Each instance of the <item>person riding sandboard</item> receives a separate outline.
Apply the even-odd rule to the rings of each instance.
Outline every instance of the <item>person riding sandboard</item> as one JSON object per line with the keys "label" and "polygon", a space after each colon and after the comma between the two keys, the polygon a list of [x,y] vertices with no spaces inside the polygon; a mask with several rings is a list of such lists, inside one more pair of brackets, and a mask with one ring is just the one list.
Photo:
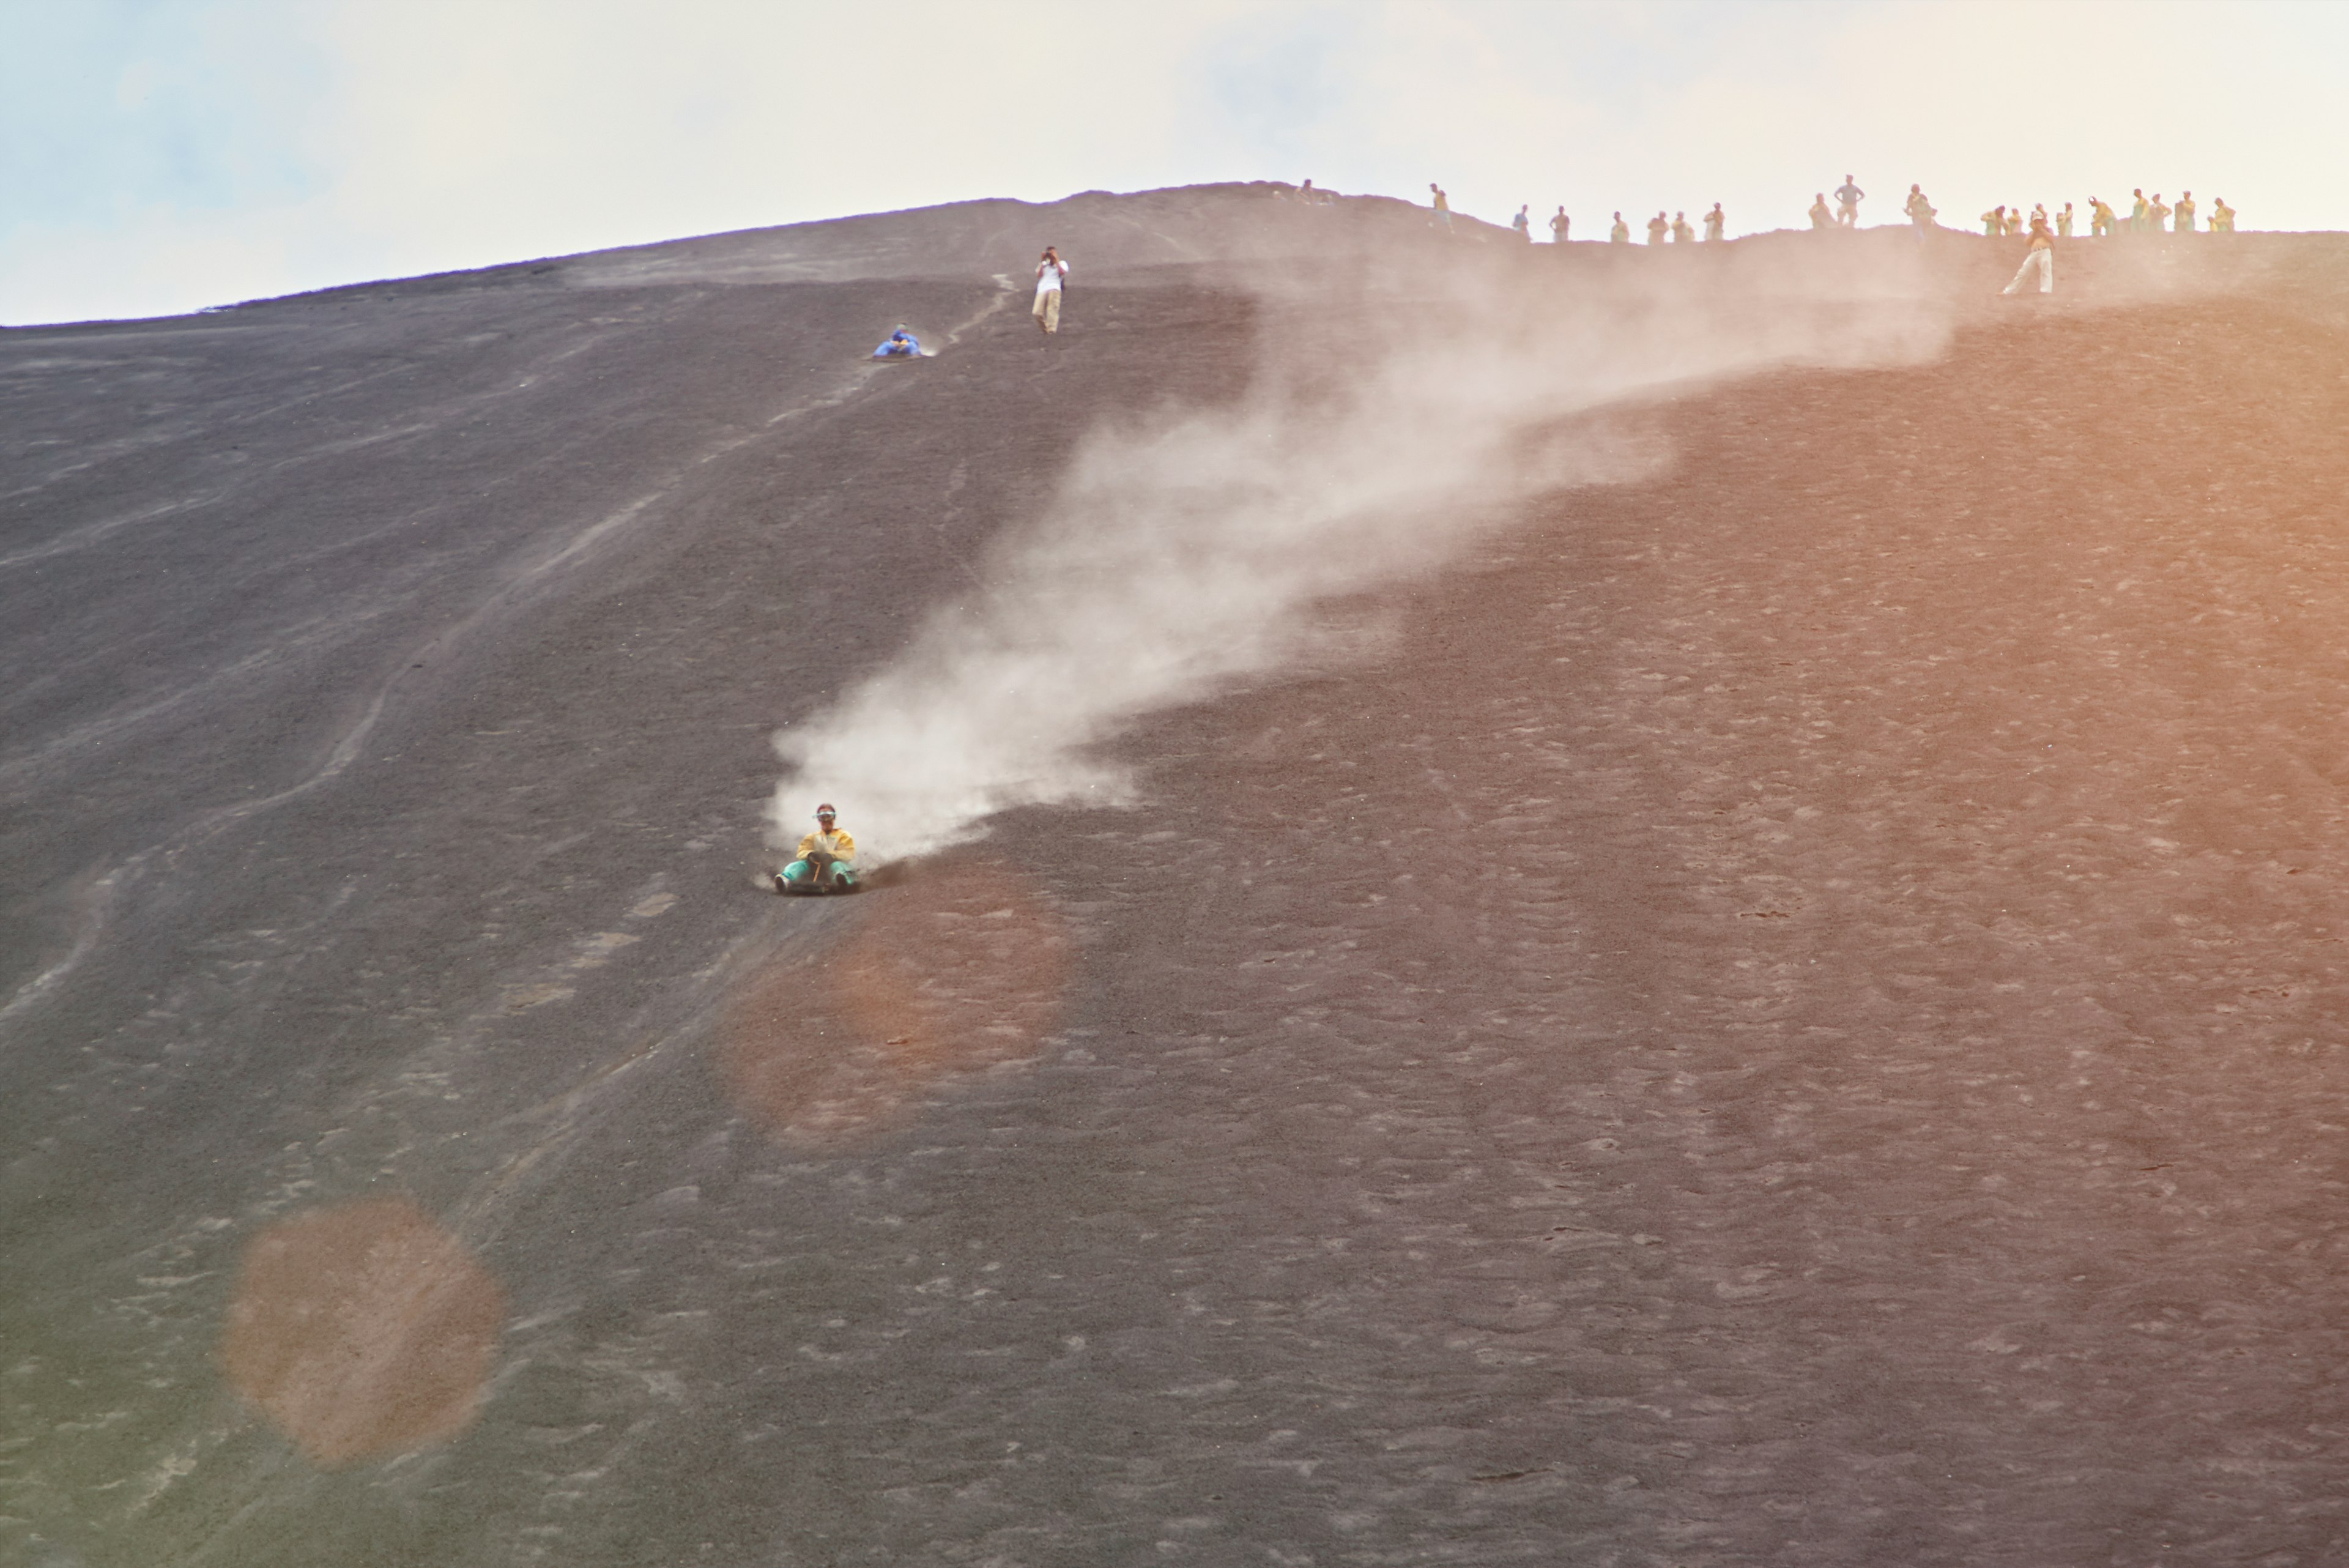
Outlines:
{"label": "person riding sandboard", "polygon": [[844,893],[857,891],[858,882],[854,868],[855,846],[852,836],[835,826],[837,814],[833,805],[825,802],[816,809],[817,830],[802,837],[797,849],[797,858],[772,875],[778,893],[797,894]]}

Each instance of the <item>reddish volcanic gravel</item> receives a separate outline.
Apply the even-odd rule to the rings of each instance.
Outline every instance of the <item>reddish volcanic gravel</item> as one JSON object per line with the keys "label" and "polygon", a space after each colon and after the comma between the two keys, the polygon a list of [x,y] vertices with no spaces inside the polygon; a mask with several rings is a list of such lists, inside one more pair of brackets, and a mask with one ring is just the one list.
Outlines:
{"label": "reddish volcanic gravel", "polygon": [[[1249,272],[1350,255],[1530,301],[1703,258],[1442,242],[1399,202],[1309,211],[1224,189],[939,209],[308,296],[181,321],[0,331],[0,1557],[44,1563],[1196,1563],[1733,1565],[2326,1563],[2349,1559],[2346,814],[2349,693],[2349,239],[2278,235],[2062,253],[2054,299],[1997,299],[2021,246],[1945,235],[1928,260],[1946,351],[1890,369],[1781,369],[1608,414],[1651,465],[1622,483],[1545,493],[1444,571],[1299,612],[1355,649],[1135,722],[1113,742],[1143,785],[1131,811],[1016,810],[980,845],[852,899],[778,899],[750,877],[774,727],[812,718],[990,569],[987,545],[1038,509],[1094,422],[1239,399],[1268,337],[1347,331],[1335,306],[1252,299]],[[358,1281],[411,1253],[462,1279],[460,1334]],[[1018,278],[1048,238],[1077,265],[1064,335],[1040,344]],[[398,1238],[305,1280],[290,1243],[390,1215]],[[913,366],[860,358],[899,320],[946,351]],[[1905,266],[1905,233],[1832,237]]]}

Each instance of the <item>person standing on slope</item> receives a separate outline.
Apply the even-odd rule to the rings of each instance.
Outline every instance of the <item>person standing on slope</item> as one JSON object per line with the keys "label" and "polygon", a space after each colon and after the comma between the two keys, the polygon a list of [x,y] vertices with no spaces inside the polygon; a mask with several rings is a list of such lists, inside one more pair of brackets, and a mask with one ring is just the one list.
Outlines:
{"label": "person standing on slope", "polygon": [[1985,235],[1989,237],[2002,237],[2006,232],[2005,208],[2002,205],[1982,214]]}
{"label": "person standing on slope", "polygon": [[2173,210],[2173,233],[2189,234],[2195,232],[2196,205],[2189,191],[2182,192],[2180,200]]}
{"label": "person standing on slope", "polygon": [[1522,205],[1511,222],[1511,227],[1521,242],[1530,243],[1529,203]]}
{"label": "person standing on slope", "polygon": [[1838,205],[1836,221],[1840,227],[1857,227],[1859,202],[1865,198],[1865,192],[1857,186],[1851,174],[1847,173],[1844,183],[1835,193]]}
{"label": "person standing on slope", "polygon": [[2172,209],[2163,202],[2160,193],[2156,192],[2147,205],[2147,227],[2149,233],[2159,234],[2167,232],[2167,221]]}
{"label": "person standing on slope", "polygon": [[2221,198],[2214,198],[2209,219],[2209,232],[2213,234],[2234,234],[2236,211],[2228,206]]}
{"label": "person standing on slope", "polygon": [[1440,228],[1448,233],[1452,226],[1448,195],[1434,182],[1431,182],[1429,188],[1433,195],[1433,209],[1435,223]]}
{"label": "person standing on slope", "polygon": [[2128,220],[2129,233],[2141,234],[2147,230],[2149,207],[2141,188],[2133,188],[2133,205]]}
{"label": "person standing on slope", "polygon": [[1057,333],[1062,305],[1063,281],[1070,271],[1069,265],[1059,256],[1055,246],[1048,245],[1043,251],[1036,270],[1036,291],[1032,314],[1042,333],[1049,336]]}
{"label": "person standing on slope", "polygon": [[2024,262],[2013,279],[2002,291],[2002,295],[2013,296],[2022,291],[2025,282],[2035,271],[2038,280],[2038,292],[2044,295],[2053,293],[2053,269],[2052,265],[2054,237],[2043,212],[2033,214],[2030,222],[2029,245]]}
{"label": "person standing on slope", "polygon": [[1929,231],[1932,228],[1936,211],[1922,192],[1920,184],[1913,182],[1902,210],[1910,222],[1919,244],[1924,244]]}
{"label": "person standing on slope", "polygon": [[2091,238],[2110,238],[2118,232],[2119,218],[2114,209],[2100,199],[2091,196]]}
{"label": "person standing on slope", "polygon": [[2059,238],[2067,239],[2073,237],[2075,218],[2074,204],[2068,200],[2055,218],[2056,234]]}
{"label": "person standing on slope", "polygon": [[1570,227],[1570,220],[1561,204],[1548,223],[1549,231],[1553,234],[1553,244],[1563,245],[1568,243],[1568,234]]}
{"label": "person standing on slope", "polygon": [[1631,243],[1631,230],[1619,210],[1612,213],[1613,219],[1609,236],[1610,244],[1628,245]]}
{"label": "person standing on slope", "polygon": [[1836,220],[1827,204],[1824,193],[1815,193],[1815,202],[1808,210],[1807,215],[1813,232],[1823,232],[1835,225]]}
{"label": "person standing on slope", "polygon": [[1669,220],[1664,213],[1661,212],[1647,223],[1648,244],[1652,246],[1663,244],[1671,226]]}
{"label": "person standing on slope", "polygon": [[1670,230],[1672,243],[1681,244],[1693,242],[1696,231],[1686,220],[1684,211],[1675,213]]}
{"label": "person standing on slope", "polygon": [[1704,240],[1709,243],[1718,243],[1724,239],[1725,217],[1721,202],[1716,202],[1710,212],[1703,215]]}

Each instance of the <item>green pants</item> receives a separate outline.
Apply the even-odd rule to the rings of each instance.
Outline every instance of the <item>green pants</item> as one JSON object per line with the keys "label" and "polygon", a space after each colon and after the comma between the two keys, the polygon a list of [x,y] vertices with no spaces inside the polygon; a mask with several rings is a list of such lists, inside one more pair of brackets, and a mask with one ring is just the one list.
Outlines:
{"label": "green pants", "polygon": [[816,868],[806,860],[796,859],[784,867],[781,876],[786,882],[796,885],[850,888],[857,885],[853,867],[835,861],[827,867],[830,874],[828,878],[819,878]]}

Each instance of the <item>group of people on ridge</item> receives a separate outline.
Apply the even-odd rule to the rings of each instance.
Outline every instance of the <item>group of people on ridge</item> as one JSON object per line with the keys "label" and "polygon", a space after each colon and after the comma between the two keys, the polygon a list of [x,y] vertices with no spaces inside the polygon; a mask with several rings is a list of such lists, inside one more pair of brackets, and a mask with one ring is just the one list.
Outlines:
{"label": "group of people on ridge", "polygon": [[[2173,207],[2164,203],[2158,192],[2149,201],[2139,188],[2130,214],[2124,219],[2100,199],[2091,198],[2091,234],[2097,237],[2126,233],[2194,232],[2198,210],[2189,191]],[[2042,203],[2027,220],[2021,207],[2001,205],[1982,215],[1986,235],[2017,236],[2034,232],[2044,222],[2053,238],[2073,238],[2074,206],[2069,202],[2051,218]],[[1813,232],[1857,228],[1859,207],[1866,194],[1850,173],[1834,192],[1816,192],[1807,215]],[[1698,228],[1689,223],[1684,211],[1668,216],[1661,210],[1644,223],[1649,245],[1696,240]],[[1933,226],[1937,212],[1918,183],[1912,183],[1901,210],[1921,242]],[[2213,202],[2207,223],[2209,233],[2233,233],[2236,213],[2220,199]],[[1446,192],[1431,182],[1433,220],[1441,230],[1451,230],[1452,212]],[[1700,218],[1706,242],[1724,239],[1725,215],[1718,202]],[[1568,243],[1571,221],[1561,204],[1547,222],[1554,244]],[[1631,244],[1634,231],[1619,210],[1613,213],[1608,238],[1612,244]],[[1521,205],[1509,225],[1521,241],[1531,242],[1533,223],[1528,204]],[[1305,199],[1313,200],[1309,180]]]}
{"label": "group of people on ridge", "polygon": [[[2164,202],[2158,192],[2148,200],[2141,188],[2134,188],[2131,212],[2125,219],[2099,198],[2091,197],[2091,237],[2116,236],[2122,234],[2196,233],[2198,209],[2190,191],[2184,192],[2175,207]],[[2215,234],[2233,233],[2236,213],[2220,197],[2213,200],[2208,220],[2208,232]],[[2060,234],[2069,237],[2071,203],[2067,202],[2059,219]]]}

